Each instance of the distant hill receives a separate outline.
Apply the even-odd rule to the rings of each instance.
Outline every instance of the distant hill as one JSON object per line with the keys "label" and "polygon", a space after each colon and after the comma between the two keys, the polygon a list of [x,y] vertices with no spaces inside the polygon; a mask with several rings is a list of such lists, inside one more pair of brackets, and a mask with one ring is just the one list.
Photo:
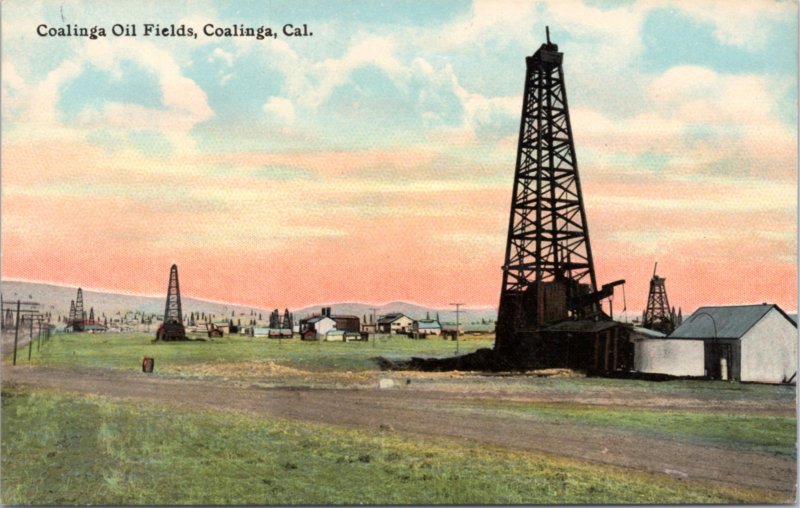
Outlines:
{"label": "distant hill", "polygon": [[[71,301],[76,299],[77,287],[60,286],[50,284],[15,281],[2,281],[0,288],[4,303],[18,300],[40,302],[43,313],[48,311],[55,315],[68,315]],[[96,316],[104,314],[111,316],[128,311],[161,314],[164,310],[166,296],[152,296],[93,291],[83,289],[84,310],[88,313],[93,307]],[[237,315],[250,315],[251,308],[256,312],[267,313],[265,309],[208,301],[182,296],[181,300],[183,312],[197,311],[218,315],[229,315],[233,311]]]}
{"label": "distant hill", "polygon": [[[357,302],[331,303],[308,306],[300,309],[290,309],[297,319],[316,313],[320,313],[322,307],[332,307],[332,314],[342,314],[355,315],[362,319],[364,315],[371,316],[375,307],[376,317],[392,312],[400,312],[414,319],[425,318],[429,313],[432,319],[438,313],[442,323],[455,322],[455,308],[430,308],[406,302],[397,301],[379,305]],[[77,287],[61,286],[51,284],[6,280],[0,285],[4,304],[19,299],[23,301],[37,301],[42,305],[41,310],[45,312],[49,311],[55,316],[68,315],[71,301],[76,298]],[[96,316],[104,315],[111,316],[128,311],[158,314],[164,313],[165,296],[152,296],[93,291],[83,289],[84,309],[88,312],[93,306]],[[251,311],[262,314],[265,320],[273,309],[250,307],[220,302],[215,302],[182,296],[182,308],[184,312],[202,312],[219,316],[230,316],[231,312],[238,316],[249,316]],[[467,323],[496,320],[496,310],[492,308],[462,308],[460,314],[460,323]]]}

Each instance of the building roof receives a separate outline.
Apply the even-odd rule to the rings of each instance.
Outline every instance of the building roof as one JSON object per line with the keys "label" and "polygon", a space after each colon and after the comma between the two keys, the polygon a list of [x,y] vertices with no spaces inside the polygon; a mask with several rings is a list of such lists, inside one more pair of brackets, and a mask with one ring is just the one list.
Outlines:
{"label": "building roof", "polygon": [[723,306],[713,307],[700,307],[672,333],[668,338],[713,338],[738,339],[743,336],[773,308],[777,310],[790,322],[795,326],[797,326],[781,308],[773,304],[760,304],[756,305]]}
{"label": "building roof", "polygon": [[639,326],[633,326],[633,332],[647,337],[660,338],[665,338],[667,335],[659,331]]}
{"label": "building roof", "polygon": [[411,319],[401,313],[391,313],[386,315],[379,318],[378,320],[378,324],[388,324],[394,322],[402,317],[406,317],[407,319]]}
{"label": "building roof", "polygon": [[326,316],[316,316],[311,318],[303,321],[306,323],[310,323],[311,324],[316,323],[324,319],[330,319],[334,321],[335,321],[332,317]]}
{"label": "building roof", "polygon": [[542,329],[544,332],[562,332],[585,333],[596,333],[619,326],[624,326],[620,323],[615,321],[568,320],[567,320],[553,324]]}
{"label": "building roof", "polygon": [[432,320],[422,319],[417,321],[418,327],[421,328],[441,328],[441,324],[438,321],[431,319]]}

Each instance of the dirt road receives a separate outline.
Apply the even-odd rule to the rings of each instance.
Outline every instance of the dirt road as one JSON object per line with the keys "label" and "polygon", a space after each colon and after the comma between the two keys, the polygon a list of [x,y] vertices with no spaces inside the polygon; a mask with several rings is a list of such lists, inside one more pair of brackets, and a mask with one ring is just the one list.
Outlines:
{"label": "dirt road", "polygon": [[765,453],[736,451],[675,441],[669,439],[572,424],[533,422],[521,415],[472,412],[464,405],[465,396],[446,392],[409,390],[268,388],[200,380],[191,380],[108,370],[25,368],[3,368],[3,382],[61,389],[66,391],[192,407],[237,410],[273,418],[324,423],[377,431],[390,428],[397,432],[454,439],[462,439],[519,450],[539,452],[656,473],[668,474],[685,479],[764,489],[785,494],[788,502],[794,499],[796,476],[796,462],[789,458]]}

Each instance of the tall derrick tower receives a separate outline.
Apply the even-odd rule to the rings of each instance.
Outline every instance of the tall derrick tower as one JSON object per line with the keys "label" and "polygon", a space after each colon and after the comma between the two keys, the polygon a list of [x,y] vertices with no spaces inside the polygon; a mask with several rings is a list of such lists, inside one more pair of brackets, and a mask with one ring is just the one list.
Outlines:
{"label": "tall derrick tower", "polygon": [[83,298],[82,289],[78,287],[75,303],[74,315],[71,320],[72,330],[76,332],[83,331],[84,327],[85,317],[83,307]]}
{"label": "tall derrick tower", "polygon": [[165,307],[163,324],[157,329],[156,340],[186,340],[186,336],[182,316],[179,286],[177,266],[174,263],[171,267],[168,288],[168,292]]}
{"label": "tall derrick tower", "polygon": [[547,323],[568,318],[591,317],[599,313],[596,280],[568,108],[562,65],[563,55],[550,40],[548,28],[546,42],[531,56],[526,58],[526,74],[511,208],[497,326],[496,350],[513,351],[521,347],[519,332],[538,328]]}
{"label": "tall derrick tower", "polygon": [[665,286],[665,278],[660,277],[656,274],[657,262],[654,268],[654,272],[650,282],[650,286],[647,305],[644,315],[643,322],[644,327],[659,331],[666,334],[670,334],[676,327],[676,317],[673,309],[671,312]]}
{"label": "tall derrick tower", "polygon": [[75,320],[75,304],[74,300],[71,300],[70,307],[69,316],[67,322],[67,326],[72,326]]}

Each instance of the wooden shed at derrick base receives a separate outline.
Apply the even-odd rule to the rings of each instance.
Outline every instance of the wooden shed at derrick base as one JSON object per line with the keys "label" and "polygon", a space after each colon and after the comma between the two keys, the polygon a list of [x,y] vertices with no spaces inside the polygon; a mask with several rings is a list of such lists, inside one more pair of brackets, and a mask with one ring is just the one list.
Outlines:
{"label": "wooden shed at derrick base", "polygon": [[794,381],[797,370],[797,325],[781,308],[773,304],[708,307],[700,307],[667,338],[703,342],[704,375],[712,379],[727,379],[752,382],[781,383]]}
{"label": "wooden shed at derrick base", "polygon": [[633,369],[634,353],[634,346],[630,338],[630,325],[610,320],[593,321],[589,320],[565,320],[539,329],[525,332],[519,332],[521,342],[527,344],[527,349],[537,368],[565,368],[597,374],[608,374],[621,371],[625,372]]}

